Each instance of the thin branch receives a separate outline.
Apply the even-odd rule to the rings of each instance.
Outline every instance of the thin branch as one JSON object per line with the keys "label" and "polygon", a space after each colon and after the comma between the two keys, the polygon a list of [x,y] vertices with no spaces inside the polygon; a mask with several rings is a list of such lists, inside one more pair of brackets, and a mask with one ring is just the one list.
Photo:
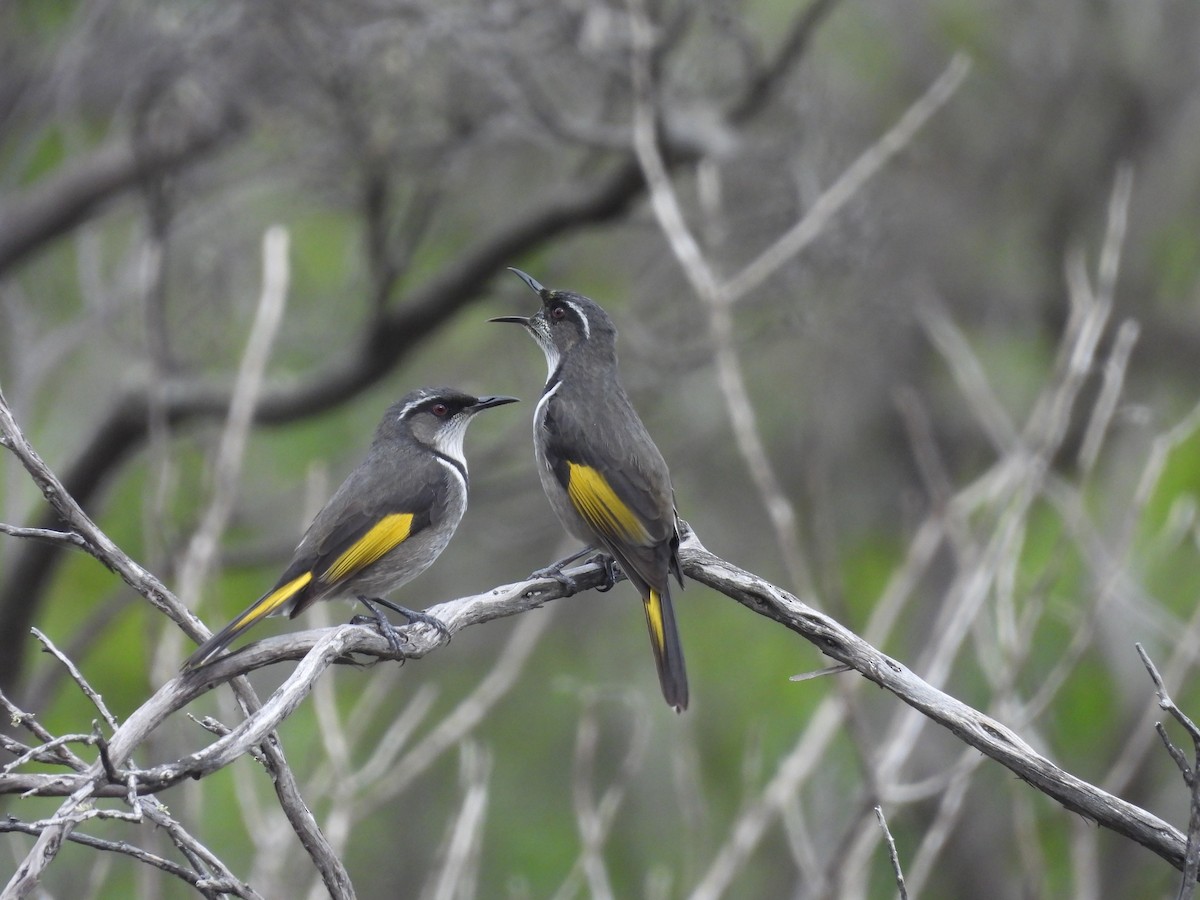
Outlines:
{"label": "thin branch", "polygon": [[0,532],[10,536],[42,541],[58,545],[62,545],[86,550],[88,546],[85,540],[78,534],[72,531],[62,531],[44,528],[31,528],[15,526],[0,522]]}
{"label": "thin branch", "polygon": [[933,303],[917,307],[917,315],[931,342],[946,362],[959,390],[967,401],[966,410],[976,418],[998,456],[1008,454],[1018,442],[1018,431],[1010,416],[992,389],[985,369],[966,337],[944,310]]}
{"label": "thin branch", "polygon": [[[37,719],[35,715],[22,710],[0,691],[0,705],[4,710],[10,723],[14,726],[23,727],[45,744],[52,744],[56,739]],[[59,746],[54,748],[56,758],[54,762],[66,765],[78,771],[84,771],[87,767],[83,760],[63,747]]]}
{"label": "thin branch", "polygon": [[287,230],[280,226],[273,226],[264,233],[262,245],[263,270],[261,295],[233,387],[225,426],[221,435],[213,467],[213,491],[207,507],[186,550],[178,579],[180,600],[194,609],[204,579],[211,566],[232,508],[254,410],[261,391],[267,364],[286,304],[289,276],[288,256],[289,238]]}
{"label": "thin branch", "polygon": [[910,106],[896,124],[858,157],[817,199],[804,217],[724,285],[722,291],[731,303],[736,303],[755,290],[781,267],[797,255],[825,230],[832,219],[895,155],[908,146],[928,121],[956,92],[970,71],[971,63],[966,54],[958,53],[922,96]]}
{"label": "thin branch", "polygon": [[427,890],[421,895],[429,900],[453,900],[457,897],[475,897],[482,831],[486,819],[491,771],[491,755],[476,743],[467,740],[461,746],[461,779],[463,798],[458,815],[452,824],[443,849],[441,862]]}
{"label": "thin branch", "polygon": [[[688,528],[680,551],[685,574],[798,633],[828,656],[849,666],[1011,771],[1066,807],[1150,849],[1179,869],[1184,865],[1185,837],[1171,826],[1143,810],[1072,776],[1036,752],[1006,726],[935,688],[827,616],[774,585],[707,552]],[[310,632],[262,641],[197,672],[164,685],[148,702],[129,716],[110,742],[111,760],[120,767],[140,741],[172,711],[231,675],[311,650],[260,711],[212,745],[181,760],[137,771],[139,791],[159,790],[184,778],[203,776],[223,766],[257,742],[295,708],[319,674],[350,651],[383,656],[390,652],[383,637],[362,626],[343,626],[314,634]],[[551,578],[518,583],[438,606],[430,610],[455,631],[470,625],[529,610],[562,594],[562,586]],[[51,785],[48,776],[0,776],[0,794],[43,785],[46,793],[58,794],[73,791],[84,796],[123,796],[124,786],[99,783],[98,763],[85,775],[56,776],[60,781]],[[438,648],[441,639],[423,624],[410,629],[413,646],[406,654],[416,657]],[[604,577],[600,566],[590,565],[571,572],[588,588],[600,584]]]}
{"label": "thin branch", "polygon": [[[207,878],[185,867],[124,841],[110,841],[75,832],[67,838],[73,842],[89,848],[123,855],[167,873],[198,889],[237,896],[248,896],[241,884],[235,880],[222,880]],[[38,823],[20,821],[10,816],[0,821],[0,833],[21,833],[37,836],[41,830]]]}
{"label": "thin branch", "polygon": [[35,627],[32,632],[37,639],[43,644],[47,652],[54,656],[65,668],[84,694],[93,704],[101,714],[111,729],[115,731],[118,726],[115,716],[110,712],[99,693],[92,688],[79,669],[67,656],[60,651],[49,638]]}
{"label": "thin branch", "polygon": [[1080,470],[1087,474],[1093,469],[1098,458],[1101,446],[1116,410],[1131,355],[1140,333],[1140,327],[1136,321],[1126,319],[1119,327],[1104,367],[1102,386],[1078,452],[1077,459]]}
{"label": "thin branch", "polygon": [[1073,776],[1039,754],[1008,727],[937,689],[836,622],[777,587],[705,551],[691,531],[681,548],[685,574],[799,633],[828,656],[851,667],[969,745],[1010,769],[1026,782],[1066,807],[1150,849],[1179,869],[1184,865],[1185,838],[1178,830],[1149,813]]}
{"label": "thin branch", "polygon": [[796,17],[773,58],[757,72],[742,94],[730,108],[726,116],[731,122],[739,123],[761,109],[780,89],[788,73],[793,70],[808,48],[816,31],[836,5],[838,0],[814,0],[811,4]]}
{"label": "thin branch", "polygon": [[164,174],[201,158],[236,132],[241,124],[241,116],[232,106],[187,124],[181,133],[149,142],[122,139],[103,146],[59,173],[36,184],[0,207],[0,273],[4,272],[49,242],[97,214],[106,202],[145,179]]}
{"label": "thin branch", "polygon": [[634,99],[633,118],[633,145],[649,189],[652,208],[669,245],[707,315],[709,330],[714,345],[717,376],[738,450],[757,489],[794,587],[808,593],[812,586],[810,569],[801,548],[797,515],[765,448],[756,413],[733,342],[733,323],[729,299],[688,225],[668,173],[667,163],[659,146],[657,114],[653,78],[654,29],[640,0],[629,0],[634,42],[630,68]]}
{"label": "thin branch", "polygon": [[16,456],[61,520],[85,541],[85,549],[100,562],[121,577],[125,582],[194,638],[201,639],[203,626],[157,578],[126,555],[87,515],[74,497],[45,463],[23,434],[2,391],[0,391],[0,444]]}
{"label": "thin branch", "polygon": [[628,704],[632,719],[632,727],[627,746],[609,785],[597,798],[595,794],[595,771],[600,731],[596,709],[596,697],[589,697],[577,730],[572,787],[573,804],[581,842],[579,856],[566,879],[554,896],[556,900],[576,896],[584,881],[588,896],[595,898],[612,898],[613,890],[603,856],[603,849],[623,800],[639,769],[651,733],[645,709]]}
{"label": "thin branch", "polygon": [[1171,715],[1190,737],[1193,744],[1193,756],[1191,764],[1178,749],[1173,746],[1160,723],[1156,726],[1162,740],[1178,766],[1190,791],[1190,812],[1183,875],[1177,896],[1179,900],[1188,900],[1194,896],[1200,869],[1200,729],[1172,700],[1156,667],[1140,643],[1135,643],[1135,648],[1153,683],[1160,707]]}
{"label": "thin branch", "polygon": [[[263,271],[260,298],[235,380],[227,417],[213,462],[212,491],[208,503],[189,541],[179,568],[177,588],[180,601],[190,609],[197,607],[204,584],[218,551],[221,539],[232,511],[254,409],[260,394],[268,361],[286,304],[290,271],[288,263],[289,234],[282,226],[273,226],[264,233],[262,244]],[[160,643],[151,670],[158,681],[173,669],[173,661],[164,657],[173,656],[178,647],[173,630],[170,638]]]}
{"label": "thin branch", "polygon": [[[218,685],[259,668],[286,660],[300,660],[299,666],[259,709],[206,748],[174,762],[135,771],[140,793],[155,793],[183,780],[208,776],[239,757],[288,716],[311,690],[318,677],[332,665],[355,663],[352,656],[385,660],[418,659],[445,645],[444,637],[427,625],[415,624],[400,629],[409,642],[397,652],[373,627],[353,625],[291,633],[255,642],[200,669],[178,676],[165,684],[126,720],[110,739],[110,754],[115,766],[124,767],[134,749],[171,714]],[[553,578],[538,578],[495,588],[489,591],[432,606],[428,611],[445,623],[451,634],[470,626],[529,611],[567,594],[565,586]],[[511,655],[477,690],[418,745],[387,779],[406,784],[448,746],[453,746],[490,706],[492,693],[506,691],[529,649]],[[94,781],[94,796],[124,796],[124,787],[103,782],[98,762],[81,775],[0,775],[0,794],[32,790],[43,796],[65,796]],[[591,563],[568,571],[580,590],[589,590],[607,582],[605,567]],[[531,648],[544,625],[532,618],[529,625],[513,634],[525,648]]]}
{"label": "thin branch", "polygon": [[[16,455],[61,519],[86,540],[89,552],[174,621],[194,639],[199,640],[208,633],[201,622],[153,575],[131,559],[89,518],[25,438],[0,391],[0,443]],[[274,785],[283,808],[306,849],[324,877],[332,895],[352,898],[353,890],[344,867],[327,844],[302,798],[276,740],[270,739],[263,746],[271,765]],[[77,787],[27,856],[9,885],[27,891],[39,882],[42,873],[80,818],[78,807],[106,785],[108,759],[103,767],[98,761],[89,768],[87,783]],[[245,708],[257,710],[259,703],[248,683],[241,679],[233,684]],[[122,766],[134,748],[110,749],[112,764]],[[116,729],[114,743],[124,730]]]}
{"label": "thin branch", "polygon": [[[6,775],[33,761],[44,763],[61,764],[63,761],[57,753],[68,744],[77,743],[90,746],[95,744],[96,740],[94,734],[68,733],[48,740],[36,746],[21,748],[18,756],[0,768],[0,775]],[[12,750],[18,751],[19,745]]]}
{"label": "thin branch", "polygon": [[903,900],[907,900],[908,896],[901,864],[893,837],[889,828],[881,806],[875,805],[874,811],[885,839],[888,850],[889,859],[893,870],[898,890],[899,897]]}

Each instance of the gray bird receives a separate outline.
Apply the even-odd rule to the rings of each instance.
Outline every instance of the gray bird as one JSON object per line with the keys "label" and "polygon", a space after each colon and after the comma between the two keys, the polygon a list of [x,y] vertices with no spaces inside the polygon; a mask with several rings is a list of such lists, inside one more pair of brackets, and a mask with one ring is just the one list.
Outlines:
{"label": "gray bird", "polygon": [[516,402],[516,398],[501,396],[476,397],[451,388],[427,388],[413,391],[389,408],[378,426],[366,458],[355,468],[312,522],[277,584],[195,651],[181,666],[186,672],[209,662],[245,631],[267,615],[286,614],[293,618],[317,601],[342,597],[357,599],[370,609],[388,641],[398,648],[398,636],[374,604],[380,604],[414,621],[425,621],[444,631],[445,626],[434,618],[397,605],[378,596],[400,587],[428,568],[444,550],[462,518],[467,504],[468,475],[463,446],[467,425],[481,410]]}
{"label": "gray bird", "polygon": [[591,299],[573,292],[549,290],[521,270],[510,269],[541,297],[542,307],[532,317],[502,316],[490,321],[518,323],[527,329],[547,357],[549,375],[534,415],[534,442],[540,480],[553,509],[565,529],[590,547],[543,571],[560,574],[562,566],[597,547],[612,557],[641,594],[662,692],[667,702],[679,712],[688,706],[688,688],[684,660],[671,600],[669,576],[673,574],[682,587],[678,549],[680,538],[669,469],[619,382],[616,349],[617,332],[607,313]]}

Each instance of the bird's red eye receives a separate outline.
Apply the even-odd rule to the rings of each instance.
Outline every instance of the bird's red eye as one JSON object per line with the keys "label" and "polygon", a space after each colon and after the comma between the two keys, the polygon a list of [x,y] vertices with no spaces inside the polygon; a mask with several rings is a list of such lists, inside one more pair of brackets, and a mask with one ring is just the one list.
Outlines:
{"label": "bird's red eye", "polygon": [[449,411],[448,405],[439,401],[432,406],[431,405],[430,410],[436,417],[445,417]]}
{"label": "bird's red eye", "polygon": [[551,318],[557,321],[563,320],[567,314],[566,307],[557,305],[551,308],[550,313]]}

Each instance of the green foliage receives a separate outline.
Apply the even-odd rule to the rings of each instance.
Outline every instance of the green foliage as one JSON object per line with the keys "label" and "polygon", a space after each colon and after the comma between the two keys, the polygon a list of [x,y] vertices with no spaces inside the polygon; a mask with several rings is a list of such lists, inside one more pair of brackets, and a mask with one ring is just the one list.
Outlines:
{"label": "green foliage", "polygon": [[1157,293],[1165,304],[1189,309],[1194,297],[1194,289],[1200,274],[1200,219],[1187,217],[1163,225],[1150,241],[1150,251],[1158,282]]}
{"label": "green foliage", "polygon": [[[753,122],[723,123],[719,113],[796,20],[797,4],[757,0],[687,10],[658,61],[664,137],[680,129],[713,151],[675,171],[684,214],[722,280],[815,208],[822,191],[896,118],[954,50],[969,51],[976,65],[962,90],[806,250],[736,306],[734,343],[767,454],[799,516],[804,551],[832,613],[861,630],[899,574],[925,516],[946,530],[882,647],[907,666],[923,667],[968,580],[983,586],[979,611],[943,670],[945,691],[1004,718],[1071,772],[1101,781],[1152,697],[1133,661],[1132,641],[1182,660],[1200,586],[1196,552],[1200,434],[1176,446],[1144,510],[1132,502],[1153,441],[1196,396],[1191,303],[1200,265],[1194,197],[1196,14],[1186,5],[1148,12],[1076,2],[1039,10],[949,0],[924,9],[839,3]],[[0,136],[2,188],[25,198],[111,142],[168,132],[231,95],[245,121],[240,138],[162,176],[141,178],[0,278],[0,381],[22,403],[22,423],[57,471],[65,471],[126,384],[208,392],[232,382],[260,290],[262,230],[281,222],[291,234],[289,307],[267,371],[272,392],[332,383],[353,364],[377,314],[404,309],[413,291],[455,280],[466,255],[556,197],[586,192],[628,159],[629,59],[625,14],[601,5],[527,5],[513,21],[495,4],[431,5],[409,20],[386,4],[266,5],[263,13],[166,2],[103,5],[37,0],[4,11],[5,130]],[[815,711],[837,702],[846,718],[742,868],[726,894],[746,898],[801,894],[877,826],[868,810],[882,798],[904,863],[914,859],[946,796],[942,787],[906,795],[956,766],[963,745],[926,725],[899,771],[882,773],[902,710],[894,697],[849,674],[789,682],[830,662],[793,633],[693,584],[676,599],[694,695],[681,717],[662,707],[636,598],[627,586],[554,604],[553,621],[512,687],[465,737],[491,760],[478,896],[553,896],[580,858],[576,758],[581,718],[595,725],[594,796],[610,786],[631,743],[644,741],[602,851],[615,896],[684,896],[731,839],[731,830],[812,730]],[[503,266],[520,265],[549,285],[592,292],[618,320],[624,377],[673,469],[679,508],[714,552],[781,585],[788,581],[755,480],[739,450],[716,375],[706,313],[639,197],[617,216],[568,223],[495,264],[495,277],[393,369],[365,374],[320,414],[250,432],[231,520],[198,613],[217,627],[272,583],[311,516],[364,452],[382,410],[408,388],[437,381],[526,399],[510,418],[481,422],[471,436],[472,508],[446,558],[396,599],[420,606],[517,578],[564,548],[537,484],[527,430],[545,370],[528,340],[484,321],[534,304]],[[960,329],[980,374],[1019,435],[1056,380],[1067,308],[1063,258],[1080,245],[1093,283],[1113,171],[1132,158],[1137,174],[1115,303],[1145,326],[1100,464],[1081,476],[1071,446],[1091,415],[1114,329],[1107,323],[1060,453],[952,508],[937,504],[1021,454],[994,444],[978,403],[937,348],[919,311],[934,308]],[[1079,890],[1073,818],[991,761],[982,761],[923,896],[1066,896]],[[489,675],[512,623],[469,629],[420,662],[332,673],[327,684],[344,727],[373,686],[387,689],[348,749],[347,772],[334,772],[314,697],[280,728],[283,745],[324,826],[337,820],[324,788],[353,775],[423,689],[437,695],[407,746],[429,737]],[[112,472],[87,507],[123,549],[168,582],[211,496],[219,414],[202,423],[152,419],[153,440]],[[91,557],[69,553],[35,619],[65,649],[122,717],[154,691],[149,662],[164,646],[164,619]],[[345,856],[361,897],[416,893],[436,867],[465,792],[453,747],[399,795],[351,826]],[[256,845],[240,812],[247,791],[271,809],[276,799],[260,764],[245,758],[213,777],[166,792],[173,813],[244,878],[256,863]],[[1101,834],[1096,845],[1113,897],[1171,894],[1174,872],[1122,839]],[[1185,798],[1172,763],[1155,747],[1127,789],[1128,799],[1181,821]],[[54,732],[86,730],[96,711],[40,654],[27,683],[59,678],[37,711]],[[136,761],[153,766],[212,740],[180,713],[167,721]],[[51,895],[86,895],[95,855],[69,847],[44,885]],[[363,184],[381,174],[383,218],[395,272],[369,257]],[[101,886],[106,895],[190,895],[120,860]],[[28,522],[43,508],[15,466],[0,481],[3,521]],[[268,897],[306,890],[313,875],[289,835],[281,884],[255,885]],[[349,619],[347,604],[259,626],[253,637]],[[860,862],[871,898],[894,896],[887,859],[878,845]],[[188,707],[234,725],[240,716],[223,689]],[[89,822],[88,833],[151,843],[153,829]],[[58,803],[31,797],[5,809],[26,819],[52,815]],[[1175,699],[1196,709],[1195,667],[1182,666]],[[253,678],[265,696],[292,670],[282,664]],[[1021,707],[1062,674],[1063,686],[1039,708]],[[994,558],[986,556],[1008,526],[1016,537]],[[149,278],[162,251],[162,294]]]}
{"label": "green foliage", "polygon": [[63,29],[77,12],[80,4],[74,0],[19,0],[11,5],[15,25],[20,29],[21,33],[31,37],[54,38],[60,35]]}

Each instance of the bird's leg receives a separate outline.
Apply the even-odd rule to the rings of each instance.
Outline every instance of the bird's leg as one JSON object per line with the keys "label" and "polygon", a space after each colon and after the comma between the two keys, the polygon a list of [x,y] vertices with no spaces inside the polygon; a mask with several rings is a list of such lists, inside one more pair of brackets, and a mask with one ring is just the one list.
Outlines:
{"label": "bird's leg", "polygon": [[401,651],[401,642],[403,638],[392,624],[380,611],[369,598],[364,595],[359,595],[356,599],[366,607],[372,614],[371,616],[357,615],[351,619],[351,624],[374,624],[379,633],[387,640],[390,649],[398,656]]}
{"label": "bird's leg", "polygon": [[531,579],[551,578],[557,581],[569,592],[573,595],[577,590],[577,586],[574,578],[563,573],[564,568],[590,553],[596,552],[593,546],[585,546],[580,550],[552,564],[531,573]]}
{"label": "bird's leg", "polygon": [[369,598],[364,595],[359,595],[355,598],[370,610],[371,616],[356,616],[351,620],[351,624],[361,624],[369,622],[375,625],[381,634],[387,641],[391,650],[399,656],[401,649],[401,642],[407,640],[378,608],[375,604],[380,604],[406,617],[410,623],[419,622],[429,625],[445,635],[449,640],[450,632],[446,625],[434,616],[403,607],[379,597]]}
{"label": "bird's leg", "polygon": [[403,616],[409,620],[409,624],[420,623],[428,625],[446,637],[448,642],[451,638],[451,633],[447,625],[440,619],[425,612],[411,609],[394,603],[385,599],[376,597],[373,601]]}
{"label": "bird's leg", "polygon": [[624,575],[615,559],[606,553],[598,553],[588,561],[600,565],[605,575],[605,582],[594,589],[598,592],[603,593],[610,591]]}

